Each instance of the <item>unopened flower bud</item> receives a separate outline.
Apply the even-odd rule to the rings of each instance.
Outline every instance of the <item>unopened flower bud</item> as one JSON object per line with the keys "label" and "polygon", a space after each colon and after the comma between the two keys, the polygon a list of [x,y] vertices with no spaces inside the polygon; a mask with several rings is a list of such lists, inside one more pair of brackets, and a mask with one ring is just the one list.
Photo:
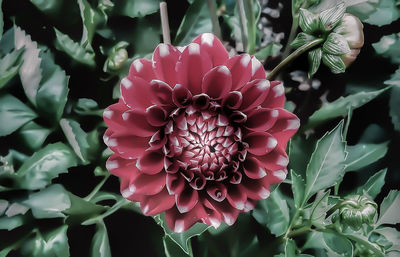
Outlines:
{"label": "unopened flower bud", "polygon": [[363,25],[359,19],[355,16],[347,13],[346,12],[341,20],[340,26],[336,27],[335,32],[344,36],[345,40],[346,39],[351,51],[341,57],[347,68],[355,59],[356,59],[361,49],[364,44],[364,40]]}
{"label": "unopened flower bud", "polygon": [[375,215],[377,211],[377,204],[373,201],[364,196],[355,195],[347,197],[342,203],[341,201],[339,211],[339,216],[341,223],[350,227],[354,230],[359,230],[363,224],[371,224]]}

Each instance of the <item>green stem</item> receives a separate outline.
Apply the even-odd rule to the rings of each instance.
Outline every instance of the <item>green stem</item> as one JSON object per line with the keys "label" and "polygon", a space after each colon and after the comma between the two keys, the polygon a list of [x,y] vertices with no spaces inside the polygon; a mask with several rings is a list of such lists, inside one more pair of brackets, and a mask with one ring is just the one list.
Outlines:
{"label": "green stem", "polygon": [[218,19],[214,0],[207,0],[207,5],[210,15],[212,23],[212,30],[215,35],[220,39],[222,40],[222,35]]}
{"label": "green stem", "polygon": [[305,52],[320,44],[325,40],[320,38],[312,41],[302,46],[288,56],[272,70],[270,74],[267,75],[267,79],[272,80],[278,75],[283,68],[289,64],[295,59]]}
{"label": "green stem", "polygon": [[284,49],[282,56],[283,59],[285,59],[289,54],[292,49],[291,45],[290,44],[295,38],[297,33],[298,27],[298,23],[299,17],[298,19],[298,14],[294,14],[291,28],[287,43]]}
{"label": "green stem", "polygon": [[243,0],[236,0],[239,11],[239,19],[241,27],[241,33],[242,37],[243,49],[246,50],[248,49],[248,32],[246,15],[244,5]]}
{"label": "green stem", "polygon": [[89,201],[92,199],[105,183],[110,176],[110,173],[107,173],[99,184],[98,183],[94,189],[93,189],[91,193],[84,198],[84,200]]}
{"label": "green stem", "polygon": [[300,214],[302,210],[302,208],[304,204],[303,204],[297,209],[296,209],[295,213],[292,219],[284,236],[284,239],[286,239],[290,237],[291,236],[289,236],[292,231],[293,226],[296,224]]}
{"label": "green stem", "polygon": [[311,231],[310,225],[305,225],[307,226],[304,226],[296,230],[293,230],[289,232],[287,236],[288,238],[292,238],[309,232]]}

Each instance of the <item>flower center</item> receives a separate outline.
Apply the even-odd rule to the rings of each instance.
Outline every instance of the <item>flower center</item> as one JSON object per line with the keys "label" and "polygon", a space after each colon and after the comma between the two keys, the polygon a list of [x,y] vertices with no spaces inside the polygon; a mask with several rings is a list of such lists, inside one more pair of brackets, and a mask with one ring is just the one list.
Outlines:
{"label": "flower center", "polygon": [[240,128],[236,128],[230,124],[228,117],[220,109],[214,110],[211,107],[205,110],[201,110],[192,105],[186,108],[182,108],[174,112],[171,120],[165,128],[165,134],[167,134],[168,141],[167,145],[168,149],[167,157],[175,160],[177,167],[185,178],[189,181],[193,188],[198,189],[202,189],[205,184],[205,180],[212,180],[221,181],[227,179],[231,179],[239,165],[240,153],[243,148],[241,141],[241,133]]}

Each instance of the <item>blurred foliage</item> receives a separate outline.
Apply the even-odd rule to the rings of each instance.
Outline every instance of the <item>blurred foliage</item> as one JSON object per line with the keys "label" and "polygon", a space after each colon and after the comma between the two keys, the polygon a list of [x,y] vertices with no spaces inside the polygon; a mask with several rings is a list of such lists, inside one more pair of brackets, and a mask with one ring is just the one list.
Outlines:
{"label": "blurred foliage", "polygon": [[[307,71],[307,54],[300,57],[282,70],[278,77],[285,82],[288,104],[302,120],[300,132],[291,140],[288,150],[291,161],[289,165],[290,175],[267,199],[259,202],[254,211],[242,214],[233,226],[222,225],[216,230],[200,223],[182,234],[169,231],[162,214],[152,218],[141,215],[138,205],[120,197],[118,180],[106,171],[105,161],[111,153],[101,141],[106,128],[102,118],[102,110],[119,98],[119,81],[126,76],[131,62],[138,58],[151,58],[152,51],[161,41],[161,31],[158,0],[0,0],[0,256],[123,256],[127,255],[150,256],[211,256],[400,256],[400,233],[398,229],[400,205],[400,192],[396,190],[400,182],[398,153],[400,149],[400,41],[398,31],[400,24],[400,2],[392,0],[294,0],[290,1],[254,0],[245,1],[247,37],[244,32],[236,0],[216,0],[217,15],[222,31],[222,39],[231,55],[247,51],[256,55],[269,71],[297,48],[323,35],[324,46],[309,49],[310,73],[321,85],[316,87],[310,79],[304,79],[302,88],[290,76],[292,71]],[[172,40],[175,45],[184,46],[199,34],[212,31],[211,17],[205,0],[170,0],[168,4]],[[365,45],[356,61],[344,74],[334,75],[325,67],[319,67],[321,60],[335,73],[344,72],[345,67],[338,56],[348,51],[346,43],[335,32],[336,25],[345,12],[357,15],[364,23]],[[366,220],[353,214],[365,207],[348,201],[350,195],[358,195],[372,206],[379,206],[378,211]],[[349,211],[343,214],[344,204]]]}

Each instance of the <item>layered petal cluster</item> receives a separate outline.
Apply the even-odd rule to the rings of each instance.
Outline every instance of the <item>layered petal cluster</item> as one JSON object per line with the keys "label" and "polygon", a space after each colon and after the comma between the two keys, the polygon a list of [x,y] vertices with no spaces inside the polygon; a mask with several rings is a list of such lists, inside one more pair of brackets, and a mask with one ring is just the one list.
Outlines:
{"label": "layered petal cluster", "polygon": [[212,34],[206,33],[195,38],[192,43],[183,48],[177,48],[171,45],[161,44],[154,51],[152,61],[144,59],[135,60],[132,64],[128,76],[121,81],[121,99],[104,110],[104,119],[108,126],[103,140],[114,153],[107,162],[107,169],[113,174],[121,178],[121,193],[128,200],[140,202],[140,207],[145,215],[155,215],[164,211],[168,226],[175,232],[185,231],[198,221],[218,228],[222,220],[229,225],[234,223],[239,213],[253,209],[258,200],[267,198],[270,193],[270,185],[279,183],[286,178],[288,159],[285,149],[288,141],[299,128],[299,119],[293,114],[283,109],[285,98],[283,85],[279,82],[266,80],[264,68],[256,58],[246,54],[230,57],[220,41]]}

